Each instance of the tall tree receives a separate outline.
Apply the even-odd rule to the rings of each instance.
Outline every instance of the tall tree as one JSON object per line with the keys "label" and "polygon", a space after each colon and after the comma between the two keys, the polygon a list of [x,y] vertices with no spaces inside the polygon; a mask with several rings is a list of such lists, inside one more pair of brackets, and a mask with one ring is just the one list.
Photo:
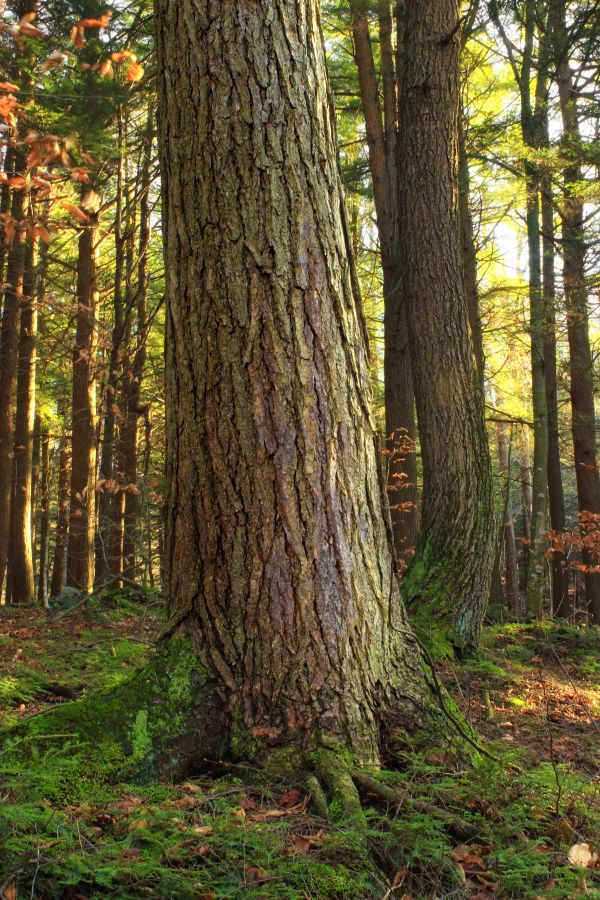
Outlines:
{"label": "tall tree", "polygon": [[529,271],[529,328],[531,345],[532,401],[534,421],[532,534],[530,543],[526,596],[526,610],[531,615],[538,615],[542,608],[545,567],[546,540],[548,528],[548,415],[544,353],[546,330],[546,313],[543,294],[542,275],[540,200],[541,176],[539,164],[530,151],[539,151],[544,141],[544,123],[550,54],[545,4],[540,5],[534,0],[526,0],[522,14],[524,40],[520,54],[515,53],[515,48],[501,21],[497,0],[490,0],[489,7],[491,15],[503,41],[519,93],[520,101],[520,122],[523,141],[528,150],[523,163],[526,193],[526,219]]}
{"label": "tall tree", "polygon": [[[14,232],[7,260],[3,314],[0,335],[0,594],[2,589],[8,558],[10,519],[10,508],[14,463],[14,405],[17,377],[17,368],[25,258],[25,190],[13,190],[11,215]],[[14,150],[14,175],[20,175],[25,169],[25,155]]]}
{"label": "tall tree", "polygon": [[205,691],[214,712],[204,742],[226,742],[233,726],[238,734],[311,744],[323,732],[351,747],[360,761],[380,759],[382,734],[397,722],[418,722],[427,694],[415,640],[407,624],[392,564],[386,498],[370,414],[365,325],[352,268],[347,224],[336,161],[335,130],[327,81],[317,0],[197,1],[193,6],[173,0],[156,0],[164,229],[167,278],[167,589],[174,617],[171,625],[193,634],[199,656],[208,673]]}
{"label": "tall tree", "polygon": [[9,550],[10,560],[10,594],[12,603],[20,605],[34,604],[35,598],[35,588],[32,537],[32,471],[34,436],[37,314],[37,299],[35,286],[37,259],[37,250],[34,240],[28,239],[26,247],[26,257],[23,287],[18,364],[16,408],[14,436],[15,440],[14,459],[13,490],[11,505]]}
{"label": "tall tree", "polygon": [[[589,333],[588,295],[586,279],[586,239],[584,221],[584,200],[580,191],[582,176],[578,155],[581,138],[579,123],[578,102],[570,62],[570,51],[564,0],[552,0],[552,17],[556,74],[563,131],[563,148],[567,161],[564,173],[564,187],[561,207],[562,216],[563,277],[567,318],[567,331],[569,347],[570,383],[573,440],[578,500],[580,514],[590,513],[600,517],[600,483],[597,458],[593,363]],[[600,624],[600,574],[591,570],[594,562],[584,549],[586,595],[593,620]]]}
{"label": "tall tree", "polygon": [[97,339],[97,221],[98,204],[96,195],[85,191],[83,197],[87,220],[81,231],[78,246],[77,279],[77,329],[73,352],[72,423],[72,449],[69,528],[67,567],[67,584],[88,593],[93,589],[96,480],[96,383],[95,362]]}
{"label": "tall tree", "polygon": [[398,56],[394,55],[392,38],[393,24],[390,0],[378,0],[377,9],[378,15],[383,103],[381,99],[373,52],[368,15],[373,0],[349,0],[354,46],[373,188],[383,274],[384,314],[384,377],[388,481],[395,546],[398,557],[406,564],[413,554],[418,528],[418,502],[415,441],[417,436],[414,406],[414,398],[405,309],[402,297],[399,255],[397,163],[398,117],[398,92],[400,72],[396,71]]}
{"label": "tall tree", "polygon": [[459,211],[458,146],[460,29],[458,0],[408,0],[406,7],[403,83],[400,130],[400,197],[403,288],[407,311],[423,466],[422,521],[416,556],[405,582],[406,597],[427,618],[445,625],[449,638],[458,651],[467,651],[477,643],[489,595],[495,548],[495,525],[491,465],[484,419],[483,396],[473,357],[464,282]]}

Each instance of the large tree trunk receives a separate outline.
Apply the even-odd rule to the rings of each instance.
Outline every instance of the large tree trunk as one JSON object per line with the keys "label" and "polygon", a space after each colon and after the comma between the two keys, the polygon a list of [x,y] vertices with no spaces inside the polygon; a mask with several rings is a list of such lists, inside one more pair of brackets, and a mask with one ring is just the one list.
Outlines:
{"label": "large tree trunk", "polygon": [[[16,189],[13,193],[11,214],[16,230],[7,258],[6,283],[0,340],[0,595],[2,590],[8,557],[10,518],[10,506],[14,465],[14,405],[17,376],[17,368],[25,255],[25,191]],[[15,172],[19,173],[24,170],[24,156],[15,150]]]}
{"label": "large tree trunk", "polygon": [[354,45],[373,187],[383,273],[384,313],[384,383],[387,445],[387,477],[395,550],[405,567],[413,555],[418,529],[418,504],[416,454],[416,429],[413,388],[405,310],[402,299],[399,260],[397,165],[397,83],[392,46],[392,20],[389,0],[379,0],[381,75],[383,91],[383,112],[381,106],[367,13],[369,4],[366,0],[350,0]]}
{"label": "large tree trunk", "polygon": [[[570,381],[572,416],[572,428],[579,510],[580,514],[590,513],[600,517],[600,483],[597,458],[593,366],[589,335],[588,296],[586,280],[586,243],[584,219],[584,200],[578,190],[583,177],[579,165],[575,161],[564,170],[564,190],[562,211],[563,276],[567,317],[567,330],[570,359]],[[577,101],[569,59],[569,43],[564,0],[553,0],[554,40],[557,79],[566,155],[577,155],[580,141]],[[586,570],[585,577],[586,594],[592,620],[600,625],[600,574]],[[598,562],[584,550],[584,562],[587,567],[597,566]]]}
{"label": "large tree trunk", "polygon": [[94,579],[94,548],[96,481],[96,400],[95,361],[97,334],[96,238],[97,224],[95,212],[89,210],[89,222],[80,233],[78,253],[77,286],[77,330],[73,353],[72,434],[72,450],[69,533],[67,565],[67,584],[88,593],[92,590]]}
{"label": "large tree trunk", "polygon": [[214,713],[210,736],[247,734],[266,741],[314,742],[319,731],[345,742],[361,761],[378,762],[382,729],[419,721],[428,698],[417,647],[406,620],[393,568],[385,491],[371,421],[365,324],[352,270],[317,0],[195,0],[156,0],[164,228],[167,277],[167,589],[176,622],[187,622],[213,690]]}
{"label": "large tree trunk", "polygon": [[34,241],[27,241],[18,355],[17,395],[15,426],[13,493],[11,507],[9,546],[10,570],[10,592],[12,604],[27,605],[35,603],[35,590],[32,536],[32,470],[34,437],[37,313],[37,301],[35,284],[37,257]]}
{"label": "large tree trunk", "polygon": [[495,547],[495,521],[491,468],[480,384],[474,364],[463,275],[459,213],[458,161],[459,63],[460,45],[459,4],[454,0],[411,0],[407,4],[403,85],[400,131],[400,185],[402,265],[423,465],[422,525],[415,558],[406,580],[406,595],[427,621],[446,624],[451,643],[462,652],[476,645],[489,595]]}

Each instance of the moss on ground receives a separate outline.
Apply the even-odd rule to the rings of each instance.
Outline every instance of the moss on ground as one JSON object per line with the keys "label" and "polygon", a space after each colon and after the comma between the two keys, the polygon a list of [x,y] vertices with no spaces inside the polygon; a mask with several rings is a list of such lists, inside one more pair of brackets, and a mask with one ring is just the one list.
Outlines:
{"label": "moss on ground", "polygon": [[[72,621],[17,635],[33,628],[2,625],[0,683],[11,685],[1,696],[9,723],[29,715],[26,733],[17,726],[0,756],[0,881],[17,886],[20,895],[47,898],[153,897],[162,898],[363,898],[397,896],[424,897],[600,898],[600,871],[573,867],[566,856],[572,844],[585,840],[594,851],[600,828],[600,800],[594,778],[554,745],[554,759],[544,759],[538,746],[503,742],[504,718],[520,716],[543,734],[544,724],[527,715],[532,703],[523,672],[535,682],[544,659],[577,679],[577,690],[596,685],[599,632],[542,625],[487,628],[482,656],[461,669],[455,699],[462,713],[478,715],[472,702],[479,685],[507,707],[489,728],[499,762],[466,753],[453,734],[428,747],[404,734],[402,743],[391,749],[390,769],[377,775],[406,799],[400,808],[387,809],[378,799],[366,797],[366,836],[348,827],[341,796],[333,794],[330,825],[310,811],[294,754],[267,757],[260,773],[235,763],[224,764],[213,777],[197,777],[178,785],[176,769],[161,781],[149,777],[155,753],[162,753],[168,774],[172,742],[160,748],[159,734],[183,738],[196,685],[205,677],[185,639],[173,654],[136,643],[143,631],[92,618],[73,634]],[[428,808],[434,805],[479,828],[479,836],[464,846],[453,836],[444,819]],[[37,691],[50,680],[83,685],[80,701],[64,704]],[[113,727],[115,706],[128,702],[125,726]],[[72,652],[97,640],[106,641],[89,652]],[[132,669],[145,659],[143,673],[132,677]],[[105,691],[90,704],[90,694],[104,685]],[[457,680],[456,672],[445,679],[450,687]]]}

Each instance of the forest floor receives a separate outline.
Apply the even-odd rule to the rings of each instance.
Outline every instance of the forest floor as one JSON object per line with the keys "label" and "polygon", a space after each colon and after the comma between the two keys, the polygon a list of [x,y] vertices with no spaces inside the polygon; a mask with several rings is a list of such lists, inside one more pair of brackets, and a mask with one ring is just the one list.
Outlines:
{"label": "forest floor", "polygon": [[[259,771],[226,765],[212,777],[194,777],[182,784],[109,785],[92,770],[69,780],[70,754],[49,747],[24,766],[15,754],[0,753],[0,898],[201,898],[381,898],[543,898],[600,897],[600,778],[600,631],[542,623],[534,625],[506,625],[486,629],[480,658],[463,666],[438,663],[438,674],[494,759],[483,756],[468,759],[454,737],[424,751],[408,747],[398,753],[394,770],[381,775],[406,797],[402,806],[384,810],[375,799],[368,811],[369,831],[366,838],[312,814],[301,784],[266,782]],[[146,605],[118,592],[87,607],[46,612],[0,608],[0,728],[15,724],[52,706],[115,684],[129,676],[152,651],[152,641],[159,628],[158,603]],[[446,810],[477,827],[478,837],[463,843],[435,810]]]}

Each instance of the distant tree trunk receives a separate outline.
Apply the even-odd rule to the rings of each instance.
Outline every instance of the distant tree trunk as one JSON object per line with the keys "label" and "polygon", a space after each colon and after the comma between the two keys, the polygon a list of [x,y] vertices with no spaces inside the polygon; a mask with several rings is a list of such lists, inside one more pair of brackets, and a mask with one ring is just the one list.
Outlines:
{"label": "distant tree trunk", "polygon": [[509,613],[513,618],[519,615],[519,591],[517,558],[511,492],[510,453],[511,441],[508,436],[506,423],[498,423],[497,430],[500,474],[505,478],[505,491],[503,515],[504,571],[504,592]]}
{"label": "distant tree trunk", "polygon": [[141,403],[141,391],[146,359],[148,332],[147,308],[148,268],[148,252],[150,236],[150,214],[151,158],[154,124],[154,110],[150,106],[146,125],[140,189],[139,237],[137,264],[137,279],[135,292],[137,323],[135,352],[124,376],[125,420],[121,436],[125,488],[123,523],[123,575],[133,582],[136,576],[136,540],[138,509],[137,468],[138,434],[138,419],[144,412]]}
{"label": "distant tree trunk", "polygon": [[485,362],[479,300],[479,293],[477,277],[477,259],[473,221],[470,203],[470,179],[468,161],[464,141],[464,136],[462,126],[459,133],[459,183],[460,189],[459,202],[463,266],[469,323],[477,373],[482,393],[484,393]]}
{"label": "distant tree trunk", "polygon": [[[564,497],[562,479],[559,434],[556,345],[556,331],[555,258],[552,189],[550,179],[546,179],[542,186],[542,204],[543,290],[546,318],[546,326],[544,346],[545,379],[548,414],[548,486],[550,513],[550,523],[553,531],[558,534],[564,532],[566,525]],[[564,554],[556,549],[552,555],[552,609],[555,617],[566,617],[570,614],[567,564]]]}
{"label": "distant tree trunk", "polygon": [[89,224],[83,227],[79,239],[77,276],[77,331],[73,352],[72,437],[72,452],[69,533],[67,565],[67,584],[88,593],[93,589],[96,479],[96,401],[95,360],[97,337],[96,233],[97,221],[95,210],[89,209]]}
{"label": "distant tree trunk", "polygon": [[[545,557],[548,526],[548,412],[546,392],[544,355],[546,331],[546,319],[542,283],[542,260],[540,246],[540,199],[541,175],[538,163],[532,154],[526,154],[523,162],[526,194],[526,217],[529,269],[529,327],[531,348],[532,400],[534,427],[532,532],[529,553],[528,577],[526,592],[526,609],[529,615],[536,616],[541,613],[545,576]],[[520,117],[523,142],[529,150],[539,151],[544,139],[543,125],[547,101],[548,69],[551,49],[546,12],[535,0],[525,0],[521,14],[524,38],[522,50],[517,55],[509,37],[501,24],[498,0],[489,0],[488,7],[492,18],[502,37],[520,96]]]}
{"label": "distant tree trunk", "polygon": [[125,256],[125,236],[123,232],[124,158],[124,128],[120,109],[117,116],[118,134],[118,151],[116,205],[114,225],[115,260],[113,298],[114,317],[107,380],[105,389],[102,438],[100,448],[98,510],[98,527],[96,536],[95,565],[95,588],[99,589],[108,582],[113,571],[113,561],[111,557],[114,541],[112,530],[113,518],[111,512],[115,486],[116,409],[117,386],[121,368],[121,357],[123,349],[123,334],[125,313],[123,295],[123,280]]}
{"label": "distant tree trunk", "polygon": [[31,240],[26,243],[19,342],[15,425],[14,430],[14,464],[13,493],[11,505],[9,544],[10,568],[10,590],[11,602],[16,605],[29,605],[35,602],[35,590],[32,536],[32,471],[35,411],[37,312],[37,300],[35,286],[37,259],[35,243]]}
{"label": "distant tree trunk", "polygon": [[47,428],[43,428],[41,435],[41,472],[39,497],[40,513],[40,525],[37,596],[40,606],[48,607],[48,576],[49,558],[48,554],[49,536],[49,455],[50,440]]}
{"label": "distant tree trunk", "polygon": [[66,579],[67,548],[69,524],[69,496],[70,474],[70,448],[67,438],[64,433],[61,439],[58,463],[57,516],[55,531],[55,545],[50,592],[50,597],[57,597],[62,593]]}
{"label": "distant tree trunk", "polygon": [[446,626],[451,641],[459,651],[468,651],[477,644],[489,595],[495,549],[495,520],[491,467],[480,384],[474,364],[464,283],[459,214],[458,144],[460,27],[458,0],[411,0],[406,7],[403,89],[400,129],[400,186],[402,273],[411,341],[411,352],[423,465],[422,525],[415,558],[405,581],[405,593],[412,606],[420,609],[425,619]]}
{"label": "distant tree trunk", "polygon": [[[17,229],[8,253],[2,325],[0,333],[0,595],[5,574],[8,556],[10,517],[10,509],[14,464],[14,405],[17,375],[17,368],[25,255],[25,191],[13,191],[11,215]],[[24,171],[24,156],[15,150],[15,172]]]}
{"label": "distant tree trunk", "polygon": [[[586,280],[586,243],[584,219],[584,200],[578,190],[582,180],[581,167],[574,161],[564,170],[564,188],[562,208],[563,277],[567,315],[567,335],[569,344],[573,443],[574,449],[579,512],[600,515],[600,484],[597,459],[593,367],[589,335],[588,294]],[[553,0],[556,76],[562,120],[565,151],[576,159],[581,138],[579,126],[577,100],[569,58],[569,44],[564,0]],[[591,616],[595,624],[600,624],[600,574],[587,571],[585,575],[585,588]],[[594,561],[584,551],[584,563],[588,566],[594,565]]]}
{"label": "distant tree trunk", "polygon": [[[35,564],[37,532],[37,517],[39,494],[40,466],[41,466],[41,418],[36,412],[34,420],[32,438],[31,484],[31,500],[30,504],[31,526],[31,541],[33,557],[33,567],[35,573]],[[35,335],[37,343],[37,333],[39,329],[39,303],[36,309],[36,333]],[[37,277],[39,278],[39,261],[38,264],[38,273]],[[34,379],[34,390],[35,388],[35,377]]]}
{"label": "distant tree trunk", "polygon": [[384,313],[384,380],[386,423],[388,487],[396,554],[405,566],[413,555],[418,529],[418,504],[416,456],[416,429],[413,388],[405,310],[401,292],[401,274],[399,266],[398,200],[397,177],[397,84],[392,43],[392,19],[389,0],[378,1],[383,107],[382,112],[367,13],[370,3],[365,0],[350,0],[354,45],[373,187],[383,273]]}
{"label": "distant tree trunk", "polygon": [[521,587],[524,592],[527,586],[532,532],[532,476],[528,432],[524,429],[521,436],[519,452],[519,466],[523,528],[522,539],[522,561],[521,566],[522,576]]}
{"label": "distant tree trunk", "polygon": [[[351,747],[359,762],[378,762],[385,735],[395,721],[413,722],[426,695],[416,645],[404,614],[392,562],[387,501],[369,409],[369,366],[365,350],[366,330],[351,263],[348,231],[336,159],[335,128],[328,88],[317,0],[198,1],[192,6],[173,0],[157,0],[161,157],[168,308],[166,348],[167,444],[167,590],[176,623],[184,623],[208,673],[204,696],[212,703],[209,738],[214,752],[240,733],[311,746],[319,730]],[[195,736],[188,752],[197,759],[204,749]]]}

